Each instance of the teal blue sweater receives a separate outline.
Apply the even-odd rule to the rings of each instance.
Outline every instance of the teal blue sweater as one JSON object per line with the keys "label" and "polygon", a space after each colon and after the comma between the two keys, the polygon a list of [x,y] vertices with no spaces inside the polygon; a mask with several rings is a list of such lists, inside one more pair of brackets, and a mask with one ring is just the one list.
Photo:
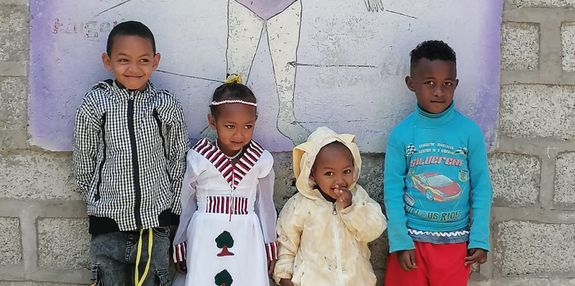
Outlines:
{"label": "teal blue sweater", "polygon": [[390,252],[414,249],[414,238],[408,234],[408,229],[429,232],[441,232],[470,231],[464,238],[469,241],[468,248],[478,248],[489,250],[489,223],[492,193],[485,146],[482,133],[478,125],[457,111],[453,104],[440,114],[427,113],[419,107],[392,130],[389,136],[385,158],[384,181],[384,198],[388,222],[388,231]]}

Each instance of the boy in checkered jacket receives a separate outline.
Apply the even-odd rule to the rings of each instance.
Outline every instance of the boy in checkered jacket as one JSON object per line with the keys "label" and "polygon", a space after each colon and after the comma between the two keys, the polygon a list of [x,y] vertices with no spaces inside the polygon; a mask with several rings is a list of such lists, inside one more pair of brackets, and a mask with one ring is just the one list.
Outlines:
{"label": "boy in checkered jacket", "polygon": [[175,97],[167,91],[156,89],[148,80],[159,64],[160,54],[156,52],[153,33],[141,22],[128,21],[115,26],[108,37],[106,53],[102,55],[103,65],[114,74],[115,79],[98,82],[85,96],[77,112],[75,121],[74,168],[76,181],[86,202],[89,219],[89,231],[91,235],[91,256],[93,264],[93,285],[168,285],[168,250],[170,246],[170,225],[176,225],[181,211],[180,194],[183,175],[185,171],[185,158],[189,145],[182,107]]}

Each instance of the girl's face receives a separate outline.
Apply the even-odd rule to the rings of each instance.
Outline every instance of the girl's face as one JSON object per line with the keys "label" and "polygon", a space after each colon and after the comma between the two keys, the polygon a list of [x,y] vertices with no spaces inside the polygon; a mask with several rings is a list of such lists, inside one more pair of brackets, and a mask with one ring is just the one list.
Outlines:
{"label": "girl's face", "polygon": [[239,103],[235,103],[233,104],[224,104],[217,107],[216,115],[209,114],[208,119],[209,125],[216,130],[218,139],[218,144],[223,153],[228,156],[232,156],[236,154],[246,145],[250,142],[252,138],[257,117],[256,114],[256,107]]}
{"label": "girl's face", "polygon": [[348,148],[344,145],[338,142],[329,144],[323,147],[317,155],[311,171],[311,177],[315,182],[320,191],[325,195],[334,200],[335,200],[339,197],[336,193],[336,189],[343,188],[348,188],[354,181],[354,165],[353,156]]}

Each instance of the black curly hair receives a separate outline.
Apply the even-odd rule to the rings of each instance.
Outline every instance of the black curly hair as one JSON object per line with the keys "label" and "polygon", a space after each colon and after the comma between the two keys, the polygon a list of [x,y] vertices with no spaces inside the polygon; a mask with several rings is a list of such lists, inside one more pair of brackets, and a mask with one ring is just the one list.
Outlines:
{"label": "black curly hair", "polygon": [[410,53],[411,60],[410,61],[410,70],[413,71],[413,68],[416,66],[420,59],[425,58],[431,61],[436,60],[448,61],[456,63],[456,54],[454,50],[446,43],[440,40],[430,40],[419,43]]}

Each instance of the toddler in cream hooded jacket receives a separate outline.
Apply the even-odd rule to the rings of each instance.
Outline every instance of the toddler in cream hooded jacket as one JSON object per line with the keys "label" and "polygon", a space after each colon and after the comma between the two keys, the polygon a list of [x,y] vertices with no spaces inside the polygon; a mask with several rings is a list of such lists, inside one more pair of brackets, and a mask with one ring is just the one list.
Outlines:
{"label": "toddler in cream hooded jacket", "polygon": [[[386,220],[379,204],[369,197],[368,193],[356,183],[360,173],[361,161],[359,150],[354,141],[354,136],[349,134],[338,134],[326,127],[320,127],[310,135],[306,142],[295,147],[293,151],[293,165],[297,188],[299,192],[289,199],[283,208],[278,219],[277,229],[279,237],[279,257],[275,266],[274,281],[280,285],[311,286],[335,285],[340,286],[362,285],[360,286],[376,285],[376,277],[370,263],[370,253],[367,243],[377,239],[386,228]],[[342,186],[352,194],[349,206],[343,208],[325,193],[320,191],[318,185],[311,174],[318,155],[323,147],[336,141],[342,143],[350,151],[353,158],[352,170],[346,171],[353,176],[348,186]]]}

